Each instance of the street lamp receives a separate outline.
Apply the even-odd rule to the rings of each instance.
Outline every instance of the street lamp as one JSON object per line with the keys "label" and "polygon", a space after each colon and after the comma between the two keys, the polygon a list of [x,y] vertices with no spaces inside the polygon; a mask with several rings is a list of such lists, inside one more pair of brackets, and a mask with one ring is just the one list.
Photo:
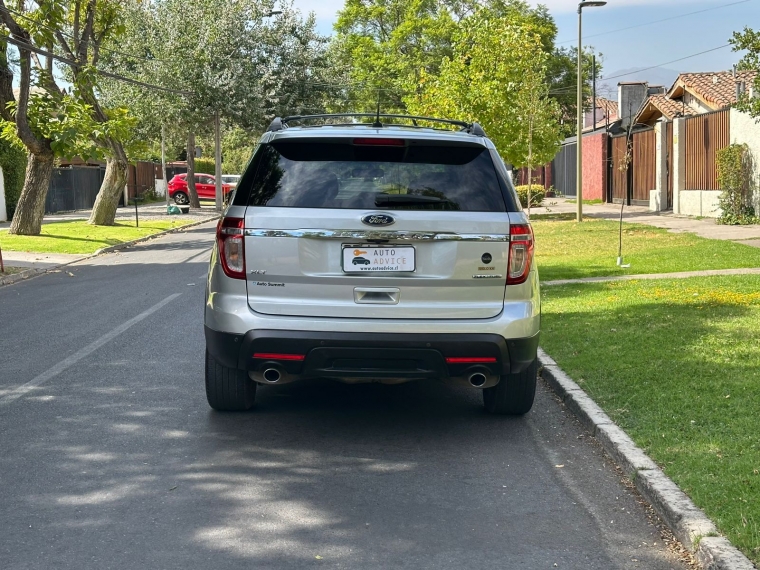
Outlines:
{"label": "street lamp", "polygon": [[582,141],[583,119],[583,85],[582,62],[582,9],[586,7],[601,7],[606,5],[607,1],[597,0],[591,0],[578,3],[578,43],[577,66],[577,160],[576,186],[577,212],[576,218],[577,222],[582,222]]}

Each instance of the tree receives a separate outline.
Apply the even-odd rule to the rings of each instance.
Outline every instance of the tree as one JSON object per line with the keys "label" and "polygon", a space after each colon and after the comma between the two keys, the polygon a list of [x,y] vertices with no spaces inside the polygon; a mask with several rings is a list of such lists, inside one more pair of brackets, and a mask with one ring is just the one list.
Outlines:
{"label": "tree", "polygon": [[546,96],[545,70],[548,56],[542,48],[540,35],[533,26],[513,14],[496,17],[484,11],[471,16],[469,25],[458,32],[454,39],[454,51],[451,59],[443,60],[439,76],[423,74],[416,94],[405,97],[406,105],[413,114],[430,114],[436,112],[480,123],[505,159],[518,166],[523,166],[534,160],[540,163],[547,162],[555,155],[561,136],[559,125],[560,109],[556,102]]}
{"label": "tree", "polygon": [[349,100],[367,110],[372,110],[380,96],[384,112],[403,111],[407,108],[404,101],[408,87],[417,84],[423,73],[434,76],[438,73],[441,61],[452,55],[452,37],[458,27],[453,15],[441,1],[433,0],[347,0],[344,8],[340,12],[335,27],[337,33],[332,47],[337,53],[334,59],[344,61],[350,82]]}
{"label": "tree", "polygon": [[92,111],[92,118],[99,126],[91,135],[106,156],[106,166],[105,175],[94,204],[89,223],[96,225],[114,225],[119,200],[127,180],[128,157],[123,142],[134,123],[125,108],[108,109],[102,105],[96,93],[98,85],[97,65],[100,59],[102,45],[119,36],[123,29],[120,19],[120,2],[113,0],[72,0],[64,7],[66,28],[55,30],[55,39],[68,64],[73,82],[82,99],[88,104]]}
{"label": "tree", "polygon": [[[748,70],[760,72],[760,37],[760,33],[746,26],[742,32],[735,32],[729,41],[733,46],[733,51],[738,51],[747,50],[742,58],[739,65],[740,70]],[[744,95],[739,101],[737,107],[755,117],[760,117],[760,99],[753,97],[751,99],[746,91]],[[753,88],[755,93],[760,93],[760,73],[757,73],[754,79],[754,83]]]}
{"label": "tree", "polygon": [[[218,112],[224,125],[229,128],[238,127],[249,133],[261,132],[275,115],[285,111],[298,113],[324,107],[324,92],[309,85],[326,81],[325,39],[316,33],[313,15],[305,19],[287,3],[278,4],[279,16],[268,17],[274,6],[273,0],[251,0],[235,2],[168,0],[149,2],[130,0],[123,3],[125,30],[118,44],[103,60],[106,69],[181,92],[181,96],[143,89],[123,82],[107,81],[103,82],[103,93],[111,105],[129,104],[140,120],[136,130],[143,138],[157,140],[163,125],[167,138],[187,140],[188,168],[193,169],[192,159],[195,137],[202,138],[210,134],[214,114]],[[198,206],[192,177],[188,177],[192,205]]]}
{"label": "tree", "polygon": [[[562,128],[565,135],[573,134],[576,102],[576,50],[555,47],[557,27],[545,6],[533,7],[521,0],[348,0],[335,26],[336,33],[331,48],[333,60],[343,66],[341,71],[350,85],[343,108],[373,110],[379,98],[385,111],[405,111],[410,87],[419,85],[422,76],[436,77],[443,61],[452,58],[456,35],[473,28],[483,19],[510,17],[529,25],[540,38],[540,47],[547,56],[544,77],[548,87],[547,96],[557,101],[567,122]],[[584,58],[585,77],[590,78],[591,58]],[[590,79],[585,88],[590,96]],[[598,65],[597,76],[602,71]]]}
{"label": "tree", "polygon": [[[63,13],[61,3],[56,0],[39,1],[36,9],[25,11],[23,3],[19,3],[18,10],[11,10],[0,0],[0,19],[11,35],[0,43],[0,115],[2,119],[2,136],[10,140],[16,134],[29,152],[24,182],[9,232],[14,234],[35,235],[40,234],[46,196],[55,158],[77,154],[87,157],[95,152],[94,145],[83,133],[92,132],[91,108],[75,92],[72,96],[54,88],[53,61],[50,51],[53,41],[51,29],[60,24]],[[19,96],[17,101],[12,92],[13,73],[8,60],[7,47],[9,42],[17,46],[19,57]]]}

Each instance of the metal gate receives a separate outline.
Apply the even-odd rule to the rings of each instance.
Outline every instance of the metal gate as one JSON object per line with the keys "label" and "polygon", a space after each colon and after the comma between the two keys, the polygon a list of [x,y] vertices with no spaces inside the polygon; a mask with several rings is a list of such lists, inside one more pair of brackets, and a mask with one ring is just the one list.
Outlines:
{"label": "metal gate", "polygon": [[95,167],[73,166],[62,168],[54,168],[45,202],[45,213],[50,214],[67,211],[79,210],[92,208],[106,172],[104,167]]}
{"label": "metal gate", "polygon": [[563,145],[559,152],[552,162],[552,168],[551,172],[553,184],[558,192],[562,195],[570,197],[575,197],[577,188],[576,174],[577,170],[577,144],[574,142]]}

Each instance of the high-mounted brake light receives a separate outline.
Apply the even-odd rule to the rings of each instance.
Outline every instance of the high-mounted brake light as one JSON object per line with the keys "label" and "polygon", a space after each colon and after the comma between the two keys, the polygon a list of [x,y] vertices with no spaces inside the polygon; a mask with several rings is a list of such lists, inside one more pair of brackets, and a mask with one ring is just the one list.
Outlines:
{"label": "high-mounted brake light", "polygon": [[534,246],[533,233],[530,224],[512,224],[510,227],[510,239],[507,285],[524,283],[527,280],[533,259]]}
{"label": "high-mounted brake light", "polygon": [[220,220],[217,227],[217,235],[219,255],[224,273],[231,278],[241,279],[245,279],[244,223],[244,218],[225,217]]}
{"label": "high-mounted brake light", "polygon": [[381,138],[356,138],[352,141],[354,145],[365,146],[405,146],[405,142],[403,139]]}

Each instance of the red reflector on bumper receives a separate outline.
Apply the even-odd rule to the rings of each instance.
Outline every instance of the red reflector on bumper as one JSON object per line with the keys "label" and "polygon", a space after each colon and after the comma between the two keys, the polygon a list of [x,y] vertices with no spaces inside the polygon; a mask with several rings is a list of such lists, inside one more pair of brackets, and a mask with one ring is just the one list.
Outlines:
{"label": "red reflector on bumper", "polygon": [[497,359],[494,357],[446,357],[444,361],[448,364],[460,364],[483,363],[496,363]]}
{"label": "red reflector on bumper", "polygon": [[269,353],[254,353],[252,358],[274,360],[298,361],[302,361],[305,359],[305,355],[295,354]]}

